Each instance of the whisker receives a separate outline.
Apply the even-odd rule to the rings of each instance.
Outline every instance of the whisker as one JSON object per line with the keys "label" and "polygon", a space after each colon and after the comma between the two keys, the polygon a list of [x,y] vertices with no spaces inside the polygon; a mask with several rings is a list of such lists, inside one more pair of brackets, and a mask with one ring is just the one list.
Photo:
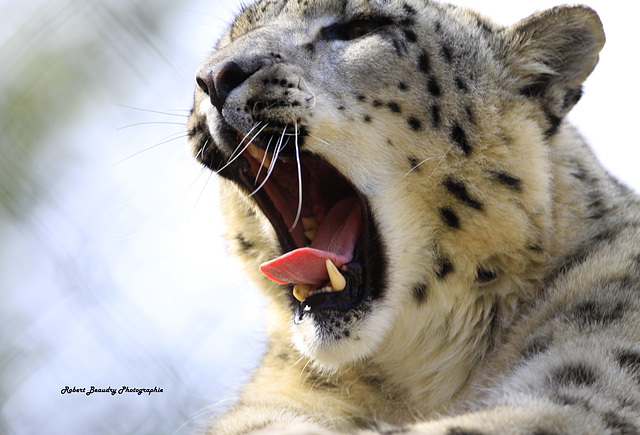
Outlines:
{"label": "whisker", "polygon": [[[295,137],[295,147],[297,168],[298,184],[298,206],[296,216],[294,222],[289,230],[291,233],[298,223],[301,214],[302,204],[303,203],[302,198],[303,191],[302,186],[301,161],[300,162],[298,139],[298,134]],[[297,133],[297,120],[294,124],[294,128]]]}
{"label": "whisker", "polygon": [[177,114],[147,109],[138,108],[122,104],[116,103],[112,103],[110,104],[133,110],[151,113],[154,113],[169,116],[173,116],[187,118],[189,117],[189,115]]}
{"label": "whisker", "polygon": [[[233,156],[235,156],[237,152],[240,148],[241,147],[244,140],[239,143],[231,154],[229,158],[229,159],[236,158]],[[254,125],[244,137],[245,138],[249,136],[254,130],[255,128],[261,124],[261,122],[258,122],[254,124]],[[241,154],[244,150],[240,153]]]}
{"label": "whisker", "polygon": [[269,178],[274,168],[280,152],[283,147],[282,144],[284,138],[284,134],[286,131],[286,125],[283,132],[283,133],[276,145],[275,151],[270,165],[266,176],[262,183],[248,196],[251,197],[256,193],[265,185]]}
{"label": "whisker", "polygon": [[[246,151],[246,150],[257,137],[269,124],[267,123],[254,135],[252,139],[247,142],[247,143],[243,148],[236,156],[231,159],[221,168],[217,171],[217,173],[221,172],[223,170],[231,164]],[[236,150],[236,152],[239,147],[239,145]]]}
{"label": "whisker", "polygon": [[117,166],[134,157],[167,143],[177,140],[185,138],[188,134],[184,132],[180,132],[182,133],[178,133],[171,135],[176,137],[169,138],[158,143],[141,150],[121,160],[113,165],[111,166],[113,167]]}
{"label": "whisker", "polygon": [[199,194],[192,208],[187,217],[187,220],[189,220],[200,200],[211,179],[213,172],[214,171],[209,171],[209,174],[206,181],[205,181],[204,185]]}
{"label": "whisker", "polygon": [[314,136],[309,133],[307,133],[307,135],[329,146],[333,146],[330,143],[326,142],[326,141]]}
{"label": "whisker", "polygon": [[273,139],[273,136],[271,136],[267,145],[264,152],[265,152],[259,169],[257,173],[256,178],[254,182],[254,184],[257,184],[258,182],[259,176],[264,166],[265,161],[267,156],[270,145]]}
{"label": "whisker", "polygon": [[300,81],[304,82],[304,84],[307,89],[312,95],[311,97],[306,100],[307,101],[311,100],[312,99],[314,100],[313,105],[308,109],[313,109],[315,106],[317,102],[316,96],[312,89],[309,86],[304,79],[300,75]]}
{"label": "whisker", "polygon": [[141,122],[128,125],[117,128],[116,127],[116,131],[118,131],[133,127],[145,125],[177,125],[184,126],[184,123],[178,122],[172,122],[156,121],[152,121],[150,122]]}
{"label": "whisker", "polygon": [[421,165],[426,162],[435,158],[443,158],[447,156],[445,155],[441,155],[443,156],[433,156],[425,159],[420,162],[414,166],[407,172],[405,173],[403,177],[405,177],[415,170],[416,169]]}
{"label": "whisker", "polygon": [[430,180],[434,175],[435,174],[446,157],[453,148],[454,144],[452,143],[447,150],[444,155],[440,156],[440,160],[435,167],[430,175],[425,182],[429,182]]}
{"label": "whisker", "polygon": [[210,138],[207,138],[203,145],[201,147],[197,154],[196,153],[195,159],[198,160],[198,159],[204,152],[206,148],[209,143]]}

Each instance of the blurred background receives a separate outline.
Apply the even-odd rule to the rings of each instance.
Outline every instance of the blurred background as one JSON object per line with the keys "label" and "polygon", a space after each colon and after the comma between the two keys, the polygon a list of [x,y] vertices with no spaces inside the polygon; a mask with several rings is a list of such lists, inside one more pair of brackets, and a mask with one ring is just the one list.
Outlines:
{"label": "blurred background", "polygon": [[[243,277],[236,263],[227,256],[222,238],[215,179],[187,155],[183,129],[191,102],[194,72],[240,7],[236,0],[0,0],[0,434],[179,434],[196,432],[212,414],[224,409],[263,351],[262,316],[263,300]],[[608,38],[600,64],[587,83],[585,96],[571,115],[609,169],[637,191],[640,186],[638,166],[640,143],[636,129],[638,114],[637,16],[640,8],[636,3],[595,0],[586,2],[600,13]],[[481,10],[505,25],[561,1],[500,2],[467,0],[458,2]],[[60,394],[65,386],[83,388],[163,388],[162,394]]]}

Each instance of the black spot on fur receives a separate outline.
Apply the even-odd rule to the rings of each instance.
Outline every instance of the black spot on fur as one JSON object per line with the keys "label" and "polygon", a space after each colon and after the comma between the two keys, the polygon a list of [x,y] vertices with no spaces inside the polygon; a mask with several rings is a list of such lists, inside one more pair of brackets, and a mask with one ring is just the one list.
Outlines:
{"label": "black spot on fur", "polygon": [[465,185],[461,182],[453,179],[449,176],[443,183],[446,189],[460,201],[466,205],[477,210],[483,210],[483,204],[471,197]]}
{"label": "black spot on fur", "polygon": [[395,51],[398,56],[402,56],[407,50],[406,45],[404,42],[399,40],[393,37],[392,42]]}
{"label": "black spot on fur", "polygon": [[549,337],[544,336],[542,337],[538,337],[529,342],[527,346],[521,351],[522,356],[526,359],[530,359],[545,352],[550,346],[553,340]]}
{"label": "black spot on fur", "polygon": [[404,427],[400,427],[400,428],[387,429],[380,431],[380,435],[387,435],[404,434],[409,432],[409,429]]}
{"label": "black spot on fur", "polygon": [[447,226],[456,229],[460,228],[460,224],[459,217],[449,208],[445,207],[440,209],[440,213],[441,217]]}
{"label": "black spot on fur", "polygon": [[463,130],[461,126],[456,123],[452,128],[450,136],[453,141],[457,144],[464,154],[465,156],[469,156],[471,152],[471,147],[468,142],[465,131]]}
{"label": "black spot on fur", "polygon": [[531,434],[532,435],[559,435],[559,433],[554,431],[551,431],[546,429],[540,428],[535,428]]}
{"label": "black spot on fur", "polygon": [[530,98],[540,98],[544,96],[551,82],[552,76],[548,74],[540,74],[535,81],[519,89],[519,93],[524,96]]}
{"label": "black spot on fur", "polygon": [[455,79],[454,79],[456,87],[460,90],[466,93],[469,90],[466,84],[463,79],[459,77],[455,77]]}
{"label": "black spot on fur", "polygon": [[420,169],[418,165],[420,164],[420,161],[414,156],[409,154],[408,159],[410,167],[410,170],[414,170],[414,169],[418,170]]}
{"label": "black spot on fur", "polygon": [[420,304],[426,301],[428,294],[428,288],[427,284],[423,283],[422,283],[415,285],[412,291],[413,292],[413,296],[416,303]]}
{"label": "black spot on fur", "polygon": [[584,409],[585,411],[590,412],[592,411],[592,407],[586,399],[565,394],[557,394],[553,401],[559,404],[567,406],[580,407]]}
{"label": "black spot on fur", "polygon": [[498,274],[496,271],[492,270],[488,270],[480,268],[478,268],[476,274],[476,280],[481,283],[487,283],[493,281],[498,278]]}
{"label": "black spot on fur", "polygon": [[337,107],[338,108],[336,109],[341,111],[345,109],[345,107],[341,105]]}
{"label": "black spot on fur", "polygon": [[389,102],[388,101],[387,106],[392,112],[397,113],[401,113],[401,110],[399,105],[395,102]]}
{"label": "black spot on fur", "polygon": [[556,134],[563,119],[562,118],[557,116],[550,113],[546,113],[546,118],[549,124],[549,128],[545,131],[545,136],[548,138]]}
{"label": "black spot on fur", "polygon": [[419,70],[426,74],[430,72],[430,59],[427,53],[423,51],[419,56],[418,62],[418,66]]}
{"label": "black spot on fur", "polygon": [[552,383],[567,386],[571,385],[574,386],[592,386],[597,380],[596,374],[592,368],[588,367],[582,363],[573,363],[556,369],[552,374]]}
{"label": "black spot on fur", "polygon": [[475,124],[475,117],[472,110],[470,106],[466,105],[468,106],[465,106],[465,112],[470,123]]}
{"label": "black spot on fur", "polygon": [[[338,388],[338,384],[324,376],[318,375],[314,373],[310,373],[310,374],[304,378],[304,383],[310,385],[313,389],[324,390],[333,390]],[[345,331],[345,335],[347,335],[348,331]]]}
{"label": "black spot on fur", "polygon": [[441,53],[445,60],[449,63],[451,63],[453,59],[452,51],[450,47],[447,45],[443,45],[441,49]]}
{"label": "black spot on fur", "polygon": [[241,234],[236,234],[235,238],[239,245],[242,252],[245,252],[251,249],[255,246],[254,242],[252,242],[248,240]]}
{"label": "black spot on fur", "polygon": [[562,110],[567,110],[574,106],[582,98],[583,92],[582,86],[578,87],[580,88],[570,90],[566,92],[563,102]]}
{"label": "black spot on fur", "polygon": [[611,411],[603,413],[602,418],[606,426],[612,430],[611,434],[616,435],[626,435],[639,434],[640,430],[634,425],[621,416]]}
{"label": "black spot on fur", "polygon": [[372,103],[372,104],[374,107],[378,107],[382,105],[383,104],[382,101],[378,100],[374,100]]}
{"label": "black spot on fur", "polygon": [[492,304],[488,314],[485,319],[485,323],[488,319],[489,325],[488,331],[490,339],[494,340],[496,336],[494,332],[499,327],[500,321],[498,314],[499,308],[498,300],[494,300]]}
{"label": "black spot on fur", "polygon": [[366,97],[363,95],[357,95],[357,97],[356,97],[358,101],[362,101],[366,100]]}
{"label": "black spot on fur", "polygon": [[413,30],[409,29],[405,29],[404,31],[405,37],[409,42],[413,43],[417,41],[417,36]]}
{"label": "black spot on fur", "polygon": [[609,210],[606,204],[604,194],[595,188],[588,192],[586,196],[589,202],[587,207],[589,208],[591,213],[589,218],[595,220],[601,219],[607,214]]}
{"label": "black spot on fur", "polygon": [[408,87],[405,82],[400,81],[398,84],[398,89],[402,91],[406,91],[408,88]]}
{"label": "black spot on fur", "polygon": [[352,424],[355,428],[362,429],[371,429],[376,427],[375,423],[371,420],[366,418],[355,416],[350,418],[350,420]]}
{"label": "black spot on fur", "polygon": [[493,33],[493,28],[486,22],[479,17],[476,17],[477,22],[478,26],[486,33],[490,33],[489,34]]}
{"label": "black spot on fur", "polygon": [[572,176],[586,185],[592,187],[598,182],[598,178],[590,174],[587,170],[581,163],[576,161],[574,163],[575,167],[575,171],[571,172]]}
{"label": "black spot on fur", "polygon": [[409,5],[405,3],[403,6],[404,11],[409,15],[414,15],[417,13],[416,9]]}
{"label": "black spot on fur", "polygon": [[441,116],[440,115],[440,109],[439,105],[435,104],[434,104],[430,106],[430,110],[432,126],[434,127],[438,127],[440,123]]}
{"label": "black spot on fur", "polygon": [[454,271],[453,263],[446,257],[439,257],[436,261],[437,270],[436,271],[436,276],[440,279],[444,279],[446,276]]}
{"label": "black spot on fur", "polygon": [[478,431],[476,430],[468,429],[464,429],[460,427],[452,427],[447,430],[446,435],[484,435],[483,432]]}
{"label": "black spot on fur", "polygon": [[592,301],[586,301],[577,305],[570,310],[569,318],[584,327],[591,326],[601,326],[608,325],[623,317],[625,309],[623,302],[618,302],[613,306],[608,306]]}
{"label": "black spot on fur", "polygon": [[371,116],[367,115],[366,114],[363,118],[364,122],[369,123],[372,121],[372,120]]}
{"label": "black spot on fur", "polygon": [[608,228],[600,232],[595,236],[592,239],[593,242],[598,243],[604,241],[611,241],[617,238],[621,231],[621,227],[614,227],[612,228]]}
{"label": "black spot on fur", "polygon": [[616,353],[615,358],[618,364],[624,369],[630,372],[634,377],[636,381],[640,383],[640,353],[635,351],[629,350],[620,350]]}
{"label": "black spot on fur", "polygon": [[286,362],[287,361],[288,361],[290,356],[288,352],[281,352],[276,355],[276,357],[279,359]]}
{"label": "black spot on fur", "polygon": [[407,120],[408,123],[410,127],[413,131],[416,131],[420,129],[421,128],[421,124],[420,120],[414,117],[409,117]]}
{"label": "black spot on fur", "polygon": [[522,192],[522,180],[519,178],[511,175],[505,172],[499,171],[491,171],[492,179],[505,186],[517,192]]}
{"label": "black spot on fur", "polygon": [[587,250],[581,249],[576,251],[573,255],[568,256],[562,264],[551,273],[545,281],[548,283],[555,281],[558,277],[564,274],[568,271],[583,264],[586,260],[590,258],[591,252]]}
{"label": "black spot on fur", "polygon": [[315,45],[312,43],[308,43],[303,46],[304,47],[302,48],[310,54],[314,54],[315,50]]}
{"label": "black spot on fur", "polygon": [[440,86],[436,79],[434,77],[430,77],[427,84],[427,88],[430,94],[435,97],[439,97],[440,96],[442,91],[441,90]]}
{"label": "black spot on fur", "polygon": [[205,120],[201,120],[191,129],[187,132],[187,134],[189,138],[193,138],[198,135],[203,133],[207,133],[208,135],[208,128]]}

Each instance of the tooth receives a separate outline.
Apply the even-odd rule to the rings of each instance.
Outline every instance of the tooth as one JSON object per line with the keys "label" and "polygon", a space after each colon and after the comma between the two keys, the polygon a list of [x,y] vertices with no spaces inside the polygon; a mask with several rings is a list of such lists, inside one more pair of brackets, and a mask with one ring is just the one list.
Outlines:
{"label": "tooth", "polygon": [[248,146],[247,150],[249,154],[261,164],[262,164],[264,159],[264,166],[269,167],[271,163],[271,159],[270,155],[261,149],[252,144]]}
{"label": "tooth", "polygon": [[326,265],[329,276],[330,281],[334,291],[339,291],[343,290],[346,286],[346,280],[336,267],[331,261],[330,259],[326,259]]}
{"label": "tooth", "polygon": [[261,161],[264,154],[264,152],[252,144],[250,144],[247,148],[248,153],[254,158],[259,161]]}
{"label": "tooth", "polygon": [[296,284],[293,289],[293,294],[296,299],[301,302],[305,300],[309,295],[311,286],[310,285],[300,284]]}
{"label": "tooth", "polygon": [[309,241],[312,242],[315,238],[317,234],[317,229],[309,229],[304,232],[304,234]]}
{"label": "tooth", "polygon": [[318,229],[319,225],[318,220],[314,217],[302,217],[302,223],[305,230],[314,230]]}

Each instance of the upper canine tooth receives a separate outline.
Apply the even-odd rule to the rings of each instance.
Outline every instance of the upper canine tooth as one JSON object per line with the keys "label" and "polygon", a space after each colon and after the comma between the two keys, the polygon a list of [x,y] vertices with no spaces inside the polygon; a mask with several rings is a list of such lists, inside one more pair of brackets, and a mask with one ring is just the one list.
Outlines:
{"label": "upper canine tooth", "polygon": [[342,274],[339,271],[336,266],[332,263],[330,259],[326,259],[326,265],[332,287],[334,291],[339,291],[343,290],[346,286],[346,280]]}
{"label": "upper canine tooth", "polygon": [[247,148],[248,153],[254,158],[261,164],[264,162],[265,166],[269,167],[271,163],[271,159],[270,155],[261,149],[257,147],[252,144],[250,144]]}
{"label": "upper canine tooth", "polygon": [[259,161],[261,161],[264,155],[263,151],[252,144],[250,144],[247,148],[247,152],[254,158]]}

